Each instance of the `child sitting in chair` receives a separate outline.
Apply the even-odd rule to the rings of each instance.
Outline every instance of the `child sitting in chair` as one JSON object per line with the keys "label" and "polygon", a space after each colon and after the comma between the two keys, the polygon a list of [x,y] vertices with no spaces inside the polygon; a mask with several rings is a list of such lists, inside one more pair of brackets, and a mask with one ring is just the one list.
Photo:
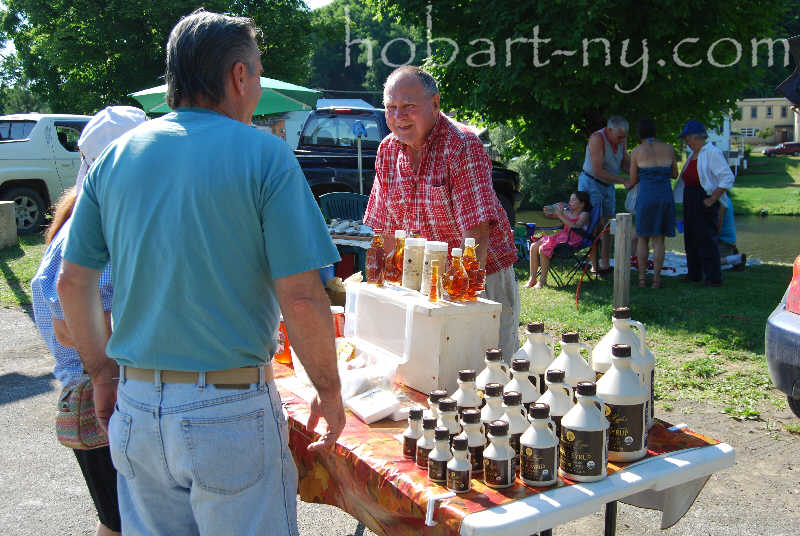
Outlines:
{"label": "child sitting in chair", "polygon": [[[573,228],[583,228],[587,226],[590,220],[590,212],[592,208],[588,192],[578,191],[571,194],[567,208],[560,204],[554,215],[563,222],[564,228],[556,234],[543,237],[531,243],[530,250],[530,278],[526,284],[526,287],[541,288],[547,285],[547,275],[555,247],[563,243],[567,243],[572,246],[576,246],[582,242],[583,238],[580,234],[569,231]],[[541,275],[537,278],[537,271],[541,264]]]}

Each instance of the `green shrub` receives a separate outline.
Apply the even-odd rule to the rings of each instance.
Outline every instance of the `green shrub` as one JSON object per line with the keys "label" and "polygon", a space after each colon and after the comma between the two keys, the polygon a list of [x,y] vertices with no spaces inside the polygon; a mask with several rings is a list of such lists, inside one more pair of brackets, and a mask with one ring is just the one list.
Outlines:
{"label": "green shrub", "polygon": [[521,156],[512,159],[508,162],[507,166],[520,174],[522,199],[521,204],[521,209],[538,209],[545,205],[568,199],[570,194],[577,189],[578,176],[580,172],[582,160],[575,157],[554,162],[544,162],[529,156]]}

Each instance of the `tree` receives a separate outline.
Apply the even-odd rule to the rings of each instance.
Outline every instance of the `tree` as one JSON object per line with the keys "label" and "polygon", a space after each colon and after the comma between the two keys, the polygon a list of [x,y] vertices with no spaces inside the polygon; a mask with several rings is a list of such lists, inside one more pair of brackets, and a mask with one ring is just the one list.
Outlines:
{"label": "tree", "polygon": [[29,82],[24,76],[20,62],[15,54],[9,54],[0,61],[0,113],[5,114],[36,112],[47,114],[50,110],[49,106],[30,91]]}
{"label": "tree", "polygon": [[[363,93],[356,96],[380,105],[383,82],[394,67],[383,62],[382,53],[390,64],[420,63],[427,53],[417,46],[413,56],[406,42],[397,41],[387,46],[394,39],[407,39],[412,42],[420,41],[424,34],[418,29],[402,25],[388,17],[380,19],[359,0],[335,0],[330,4],[312,12],[314,50],[311,62],[310,86],[343,91],[358,91],[365,90],[379,93]],[[371,45],[355,41],[370,39]]]}
{"label": "tree", "polygon": [[[750,58],[751,38],[781,37],[773,33],[786,12],[782,1],[768,0],[756,4],[716,0],[703,3],[702,8],[687,2],[669,1],[650,8],[633,1],[519,2],[508,0],[482,2],[475,0],[429,4],[427,0],[368,0],[383,16],[398,17],[403,24],[431,27],[431,36],[452,41],[433,41],[434,54],[429,67],[440,84],[444,108],[453,107],[486,122],[514,125],[521,146],[545,162],[562,159],[583,148],[590,133],[603,125],[609,115],[620,112],[632,121],[649,116],[658,123],[661,134],[676,133],[685,121],[692,118],[713,125],[721,113],[733,109],[743,90],[753,84],[757,72],[743,66]],[[737,44],[742,45],[741,58],[737,61]]]}
{"label": "tree", "polygon": [[[124,103],[136,104],[125,96],[131,92],[160,84],[163,78],[166,40],[171,29],[179,19],[199,7],[197,1],[180,0],[169,2],[146,0],[135,2],[120,0],[7,0],[2,29],[14,42],[26,76],[31,80],[31,91],[50,103],[55,112],[91,113],[103,106]],[[306,37],[310,29],[310,15],[302,0],[237,1],[209,0],[203,4],[208,10],[252,17],[263,33],[261,44],[265,76],[300,83],[307,74],[311,46]]]}

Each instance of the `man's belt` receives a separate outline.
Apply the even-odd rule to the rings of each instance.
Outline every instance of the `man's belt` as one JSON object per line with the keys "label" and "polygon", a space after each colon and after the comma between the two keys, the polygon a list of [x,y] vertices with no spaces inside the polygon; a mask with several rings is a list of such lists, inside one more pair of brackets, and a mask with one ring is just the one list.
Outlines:
{"label": "man's belt", "polygon": [[607,183],[595,177],[588,173],[584,170],[582,170],[582,173],[591,179],[604,186],[612,186],[612,184]]}
{"label": "man's belt", "polygon": [[[209,371],[205,371],[205,385],[235,385],[260,384],[260,370],[264,368],[264,382],[273,381],[274,377],[271,363],[257,367],[247,367]],[[147,369],[126,366],[124,372],[124,378],[133,380],[153,382],[156,378],[156,372],[160,373],[161,383],[190,384],[198,384],[200,372],[190,371],[161,370]]]}

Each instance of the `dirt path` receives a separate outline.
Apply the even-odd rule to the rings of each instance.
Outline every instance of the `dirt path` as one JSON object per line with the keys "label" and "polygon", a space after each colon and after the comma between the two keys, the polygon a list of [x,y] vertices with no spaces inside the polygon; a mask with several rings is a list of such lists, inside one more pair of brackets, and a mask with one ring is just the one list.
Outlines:
{"label": "dirt path", "polygon": [[[0,421],[7,432],[5,447],[8,461],[0,472],[0,524],[3,534],[47,535],[52,534],[87,534],[93,518],[90,500],[69,452],[58,445],[51,434],[51,409],[58,385],[50,373],[52,362],[28,315],[20,309],[0,308]],[[752,535],[795,536],[800,532],[800,436],[788,433],[781,424],[799,422],[788,409],[779,410],[769,405],[762,408],[762,421],[737,421],[722,413],[722,408],[708,404],[674,402],[674,410],[667,412],[657,406],[657,416],[675,424],[685,423],[691,428],[732,445],[736,451],[737,465],[712,476],[688,514],[673,527],[665,531],[659,531],[660,513],[619,505],[617,535],[622,536],[660,535],[667,536],[748,536]],[[334,536],[360,534],[353,519],[334,508],[301,503],[301,534]],[[594,535],[603,533],[603,513],[599,512],[554,530],[557,535]]]}

